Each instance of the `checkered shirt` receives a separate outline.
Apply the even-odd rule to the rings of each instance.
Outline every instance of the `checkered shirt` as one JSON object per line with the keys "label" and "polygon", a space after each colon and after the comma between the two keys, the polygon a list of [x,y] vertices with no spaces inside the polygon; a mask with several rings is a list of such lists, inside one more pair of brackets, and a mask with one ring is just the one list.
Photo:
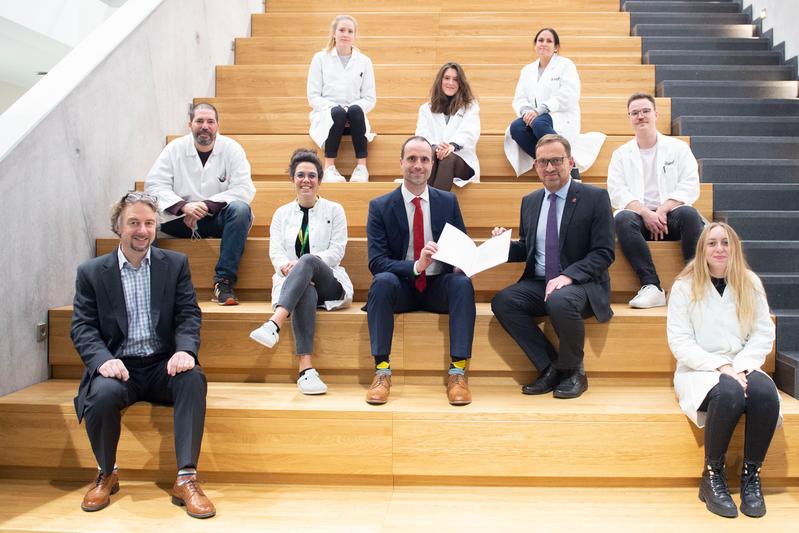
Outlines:
{"label": "checkered shirt", "polygon": [[150,253],[149,249],[139,268],[134,268],[119,248],[118,254],[121,278],[125,300],[128,324],[128,334],[121,353],[121,357],[145,357],[158,352],[161,347],[151,319],[150,308]]}

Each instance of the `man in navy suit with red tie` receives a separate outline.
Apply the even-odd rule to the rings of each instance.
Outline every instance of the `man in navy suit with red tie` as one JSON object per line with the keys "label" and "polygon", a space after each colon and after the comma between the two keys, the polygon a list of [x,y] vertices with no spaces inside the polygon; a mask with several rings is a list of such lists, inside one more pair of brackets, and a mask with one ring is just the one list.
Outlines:
{"label": "man in navy suit with red tie", "polygon": [[[529,194],[522,201],[519,240],[510,243],[509,262],[526,262],[524,273],[517,283],[498,292],[492,301],[492,309],[498,320],[519,345],[538,370],[539,376],[535,382],[522,388],[523,394],[542,394],[550,392],[557,398],[577,398],[587,389],[587,379],[583,370],[585,328],[583,319],[593,315],[601,322],[611,319],[609,266],[616,256],[612,214],[608,193],[604,190],[570,179],[573,162],[569,141],[558,135],[546,135],[537,142],[535,166],[544,188]],[[560,342],[557,351],[536,324],[534,317],[548,315]],[[501,234],[506,228],[494,228],[493,235]]]}
{"label": "man in navy suit with red tie", "polygon": [[387,403],[391,382],[390,356],[394,325],[394,314],[418,310],[449,314],[450,364],[447,389],[448,400],[453,405],[466,405],[472,401],[465,374],[466,361],[471,357],[475,318],[474,290],[470,278],[458,270],[432,259],[437,250],[436,242],[447,222],[465,233],[466,229],[455,195],[426,186],[433,164],[433,149],[424,137],[414,136],[405,141],[401,150],[402,185],[390,193],[370,201],[367,226],[369,268],[374,277],[368,294],[367,311],[372,355],[375,359],[376,373],[365,400],[371,404]]}

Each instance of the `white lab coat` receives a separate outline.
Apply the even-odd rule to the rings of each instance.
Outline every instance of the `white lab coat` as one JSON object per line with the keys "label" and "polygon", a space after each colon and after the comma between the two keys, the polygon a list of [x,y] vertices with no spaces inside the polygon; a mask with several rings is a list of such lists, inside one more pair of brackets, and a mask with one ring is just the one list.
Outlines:
{"label": "white lab coat", "polygon": [[690,279],[679,279],[673,284],[668,304],[667,321],[667,335],[670,348],[678,362],[674,377],[674,386],[682,411],[699,427],[704,427],[706,414],[697,411],[707,394],[718,383],[721,373],[715,369],[726,364],[731,364],[736,372],[747,371],[758,371],[773,348],[775,337],[775,327],[770,317],[768,305],[762,284],[755,274],[751,273],[756,289],[756,310],[753,330],[747,338],[741,337],[732,287],[727,286],[722,297],[711,283],[703,300],[697,303],[691,303],[691,291],[692,283]]}
{"label": "white lab coat", "polygon": [[[319,147],[323,148],[333,122],[330,110],[337,106],[360,106],[366,116],[374,107],[376,103],[375,77],[371,60],[354,47],[352,51],[352,55],[346,67],[342,66],[335,47],[331,51],[323,50],[314,54],[309,70],[307,84],[307,97],[311,106],[309,135]],[[376,136],[372,131],[367,117],[366,122],[366,138],[370,143]]]}
{"label": "white lab coat", "polygon": [[433,113],[429,102],[420,106],[417,121],[415,135],[425,137],[431,144],[456,143],[462,147],[454,154],[462,159],[474,172],[474,176],[469,181],[480,182],[480,169],[476,151],[476,147],[480,136],[480,127],[479,104],[475,99],[469,106],[460,109],[447,122],[443,113]]}
{"label": "white lab coat", "polygon": [[[595,132],[580,134],[581,122],[579,102],[580,96],[580,79],[575,65],[571,60],[556,54],[552,58],[540,78],[538,74],[539,60],[525,66],[521,71],[512,105],[517,116],[522,116],[521,110],[525,108],[535,109],[539,103],[544,103],[549,109],[555,131],[566,138],[572,146],[572,155],[578,169],[582,172],[588,169],[594,162],[606,137],[603,133]],[[533,158],[523,151],[511,137],[508,127],[505,132],[504,147],[506,156],[518,177],[533,167]]]}
{"label": "white lab coat", "polygon": [[255,196],[255,189],[251,177],[251,168],[241,144],[218,133],[212,153],[203,167],[190,133],[171,142],[164,148],[147,175],[145,182],[145,192],[157,197],[163,223],[179,218],[163,210],[181,201],[193,202],[206,200],[229,203],[236,200],[249,204]]}
{"label": "white lab coat", "polygon": [[[697,162],[688,145],[684,141],[657,133],[656,167],[658,174],[658,185],[661,205],[668,199],[680,201],[685,205],[692,205],[700,196],[700,186]],[[608,170],[607,188],[613,208],[617,210],[614,214],[623,209],[632,201],[644,202],[644,191],[645,187],[643,165],[636,139],[634,138],[613,151]]]}
{"label": "white lab coat", "polygon": [[[341,284],[345,292],[344,300],[325,301],[324,305],[327,310],[350,307],[354,292],[353,285],[345,270],[340,264],[344,256],[347,242],[347,224],[345,212],[341,205],[320,197],[309,211],[308,229],[311,253],[322,259],[324,263],[332,269],[334,276]],[[274,268],[272,292],[272,306],[278,301],[282,286],[286,278],[281,271],[281,267],[290,261],[298,259],[295,250],[295,244],[303,216],[299,205],[296,200],[277,208],[273,216],[270,228],[270,259]]]}

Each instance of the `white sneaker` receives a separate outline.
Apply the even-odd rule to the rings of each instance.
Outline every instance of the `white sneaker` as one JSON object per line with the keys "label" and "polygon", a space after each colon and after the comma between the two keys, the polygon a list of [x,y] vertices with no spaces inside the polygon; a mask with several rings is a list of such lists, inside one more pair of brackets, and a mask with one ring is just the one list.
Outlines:
{"label": "white sneaker", "polygon": [[326,183],[343,183],[347,180],[342,176],[334,165],[329,165],[324,171],[322,181]]}
{"label": "white sneaker", "polygon": [[321,379],[316,369],[310,368],[297,380],[297,384],[300,391],[301,392],[306,395],[315,395],[327,393],[327,386]]}
{"label": "white sneaker", "polygon": [[258,328],[252,331],[249,336],[251,339],[269,348],[273,348],[279,341],[279,336],[276,325],[271,321],[267,321]]}
{"label": "white sneaker", "polygon": [[629,305],[633,308],[645,309],[650,308],[664,306],[666,305],[665,291],[658,289],[655,285],[649,284],[642,287],[634,298],[629,301]]}
{"label": "white sneaker", "polygon": [[356,182],[365,183],[369,181],[369,174],[366,166],[362,165],[357,165],[353,171],[350,178],[350,182]]}

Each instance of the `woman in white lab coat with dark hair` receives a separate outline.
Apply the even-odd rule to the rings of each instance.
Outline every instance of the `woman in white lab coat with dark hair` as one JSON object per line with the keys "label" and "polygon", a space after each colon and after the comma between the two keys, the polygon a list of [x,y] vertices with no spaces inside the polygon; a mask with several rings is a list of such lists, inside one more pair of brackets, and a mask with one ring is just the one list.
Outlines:
{"label": "woman in white lab coat with dark hair", "polygon": [[479,104],[473,94],[462,67],[458,63],[448,62],[440,68],[430,92],[430,100],[421,106],[419,110],[415,135],[424,137],[434,148],[434,165],[427,185],[441,190],[450,191],[453,181],[458,185],[462,186],[469,181],[479,182],[480,170],[476,152],[476,147],[480,134]]}
{"label": "woman in white lab coat with dark hair", "polygon": [[375,81],[372,61],[353,46],[357,31],[357,22],[350,15],[337,15],[332,22],[330,39],[326,48],[314,55],[309,70],[307,84],[307,97],[312,109],[310,116],[311,124],[309,134],[317,145],[325,151],[323,182],[342,182],[347,181],[339,172],[335,165],[342,135],[349,133],[352,139],[357,164],[351,175],[350,182],[367,182],[369,176],[366,164],[368,153],[367,142],[374,138],[366,115],[374,108],[376,102]]}
{"label": "woman in white lab coat with dark hair", "polygon": [[535,146],[539,139],[547,134],[561,134],[572,144],[572,155],[580,172],[586,169],[595,161],[606,135],[599,133],[580,135],[581,122],[580,99],[581,85],[576,66],[571,60],[560,55],[560,38],[553,28],[543,28],[535,35],[534,44],[538,59],[522,68],[512,104],[517,117],[506,131],[504,145],[506,155],[518,177],[531,169],[535,158]]}

